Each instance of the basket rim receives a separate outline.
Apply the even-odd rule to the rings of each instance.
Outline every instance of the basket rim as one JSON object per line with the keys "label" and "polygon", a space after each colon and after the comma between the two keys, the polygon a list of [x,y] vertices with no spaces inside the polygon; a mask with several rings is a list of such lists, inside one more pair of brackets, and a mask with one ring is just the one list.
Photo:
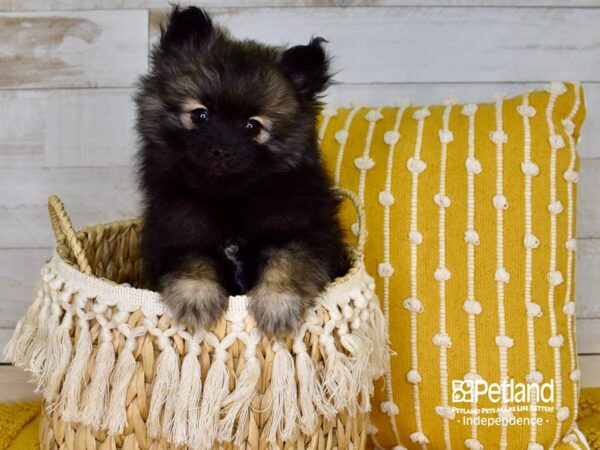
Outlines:
{"label": "basket rim", "polygon": [[[58,249],[62,244],[58,243],[54,248],[49,264],[71,287],[91,298],[95,297],[101,303],[113,306],[118,306],[120,310],[124,310],[132,312],[141,308],[145,314],[162,315],[168,311],[161,299],[161,293],[147,289],[133,287],[127,284],[120,284],[106,278],[102,278],[92,274],[87,274],[83,272],[70,261],[62,257]],[[360,289],[361,284],[368,275],[365,269],[363,258],[349,252],[351,265],[346,274],[331,281],[316,300],[315,307],[331,302],[337,303],[340,295],[353,289]],[[237,314],[246,313],[250,297],[246,295],[230,295],[226,317]],[[114,227],[121,227],[134,224],[140,224],[139,219],[125,219],[95,225],[87,226],[77,230],[77,234]]]}

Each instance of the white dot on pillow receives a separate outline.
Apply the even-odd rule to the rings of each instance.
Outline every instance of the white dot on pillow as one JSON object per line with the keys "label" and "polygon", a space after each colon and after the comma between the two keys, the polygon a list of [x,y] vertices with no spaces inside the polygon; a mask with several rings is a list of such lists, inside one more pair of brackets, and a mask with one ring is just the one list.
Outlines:
{"label": "white dot on pillow", "polygon": [[525,161],[521,163],[521,169],[524,174],[528,176],[534,177],[538,175],[539,173],[539,166],[535,163],[531,161]]}
{"label": "white dot on pillow", "polygon": [[340,144],[344,144],[347,141],[348,137],[349,134],[347,130],[340,130],[336,132],[334,136],[336,141]]}
{"label": "white dot on pillow", "polygon": [[538,384],[542,383],[543,379],[543,374],[539,371],[531,371],[526,377],[526,381],[531,384],[535,383]]}
{"label": "white dot on pillow", "polygon": [[421,383],[422,379],[420,374],[417,370],[413,369],[407,373],[406,377],[408,382],[412,384],[416,384]]}
{"label": "white dot on pillow", "polygon": [[440,193],[434,195],[434,201],[438,206],[442,207],[447,208],[451,205],[451,201],[449,197]]}
{"label": "white dot on pillow", "polygon": [[527,315],[530,317],[541,317],[542,315],[542,310],[540,305],[534,302],[531,302],[527,304]]}
{"label": "white dot on pillow", "polygon": [[530,249],[534,249],[539,247],[540,243],[539,239],[534,235],[532,234],[527,234],[524,239],[524,245],[525,247]]}
{"label": "white dot on pillow", "polygon": [[399,131],[391,130],[390,131],[386,131],[384,135],[384,142],[389,145],[393,145],[397,143],[400,137]]}
{"label": "white dot on pillow", "polygon": [[394,195],[390,192],[386,191],[383,191],[379,193],[379,203],[384,206],[390,206],[394,204],[395,200],[395,199]]}

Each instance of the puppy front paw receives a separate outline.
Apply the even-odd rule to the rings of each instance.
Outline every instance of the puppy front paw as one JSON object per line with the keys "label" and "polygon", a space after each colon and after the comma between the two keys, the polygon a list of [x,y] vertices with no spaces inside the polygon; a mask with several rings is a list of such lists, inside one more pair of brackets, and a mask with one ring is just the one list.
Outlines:
{"label": "puppy front paw", "polygon": [[202,328],[207,328],[216,323],[224,313],[228,304],[228,295],[224,288],[216,281],[208,279],[178,278],[169,278],[163,283],[162,300],[167,306],[176,321],[185,325],[188,330],[193,331]]}
{"label": "puppy front paw", "polygon": [[260,286],[250,293],[249,311],[255,320],[259,329],[265,334],[271,337],[284,338],[296,332],[299,328],[302,317],[305,309],[306,299],[298,293],[292,292],[280,292]]}

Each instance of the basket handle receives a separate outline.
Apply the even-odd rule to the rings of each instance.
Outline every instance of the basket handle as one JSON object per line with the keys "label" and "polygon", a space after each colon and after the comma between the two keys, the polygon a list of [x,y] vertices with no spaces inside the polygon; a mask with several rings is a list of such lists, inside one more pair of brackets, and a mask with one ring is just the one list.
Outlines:
{"label": "basket handle", "polygon": [[91,274],[91,268],[88,262],[82,245],[77,236],[76,232],[61,200],[55,194],[48,197],[48,207],[49,215],[52,227],[57,243],[65,242],[71,253],[75,258],[79,269],[86,274]]}
{"label": "basket handle", "polygon": [[354,250],[355,255],[361,258],[364,254],[364,249],[367,237],[366,218],[364,207],[358,196],[350,190],[343,188],[336,188],[336,190],[340,195],[349,199],[353,204],[357,213],[357,222],[358,226],[357,235],[357,241]]}

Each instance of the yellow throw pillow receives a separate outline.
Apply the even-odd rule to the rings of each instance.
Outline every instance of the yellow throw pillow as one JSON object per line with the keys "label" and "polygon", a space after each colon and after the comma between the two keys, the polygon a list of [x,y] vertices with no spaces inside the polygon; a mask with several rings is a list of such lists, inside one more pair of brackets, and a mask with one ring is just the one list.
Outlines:
{"label": "yellow throw pillow", "polygon": [[[507,99],[497,95],[490,104],[456,104],[452,101],[424,108],[401,102],[395,107],[324,110],[319,132],[328,168],[338,185],[356,191],[366,206],[369,234],[366,251],[367,269],[377,277],[377,288],[388,321],[392,351],[391,369],[375,394],[371,433],[375,447],[403,449],[496,448],[505,449],[588,448],[574,424],[578,404],[579,376],[574,330],[575,215],[578,157],[575,148],[585,114],[582,87],[576,84],[553,83],[545,90]],[[350,209],[342,211],[345,224],[351,228],[354,218]],[[534,397],[537,383],[540,398]]]}

